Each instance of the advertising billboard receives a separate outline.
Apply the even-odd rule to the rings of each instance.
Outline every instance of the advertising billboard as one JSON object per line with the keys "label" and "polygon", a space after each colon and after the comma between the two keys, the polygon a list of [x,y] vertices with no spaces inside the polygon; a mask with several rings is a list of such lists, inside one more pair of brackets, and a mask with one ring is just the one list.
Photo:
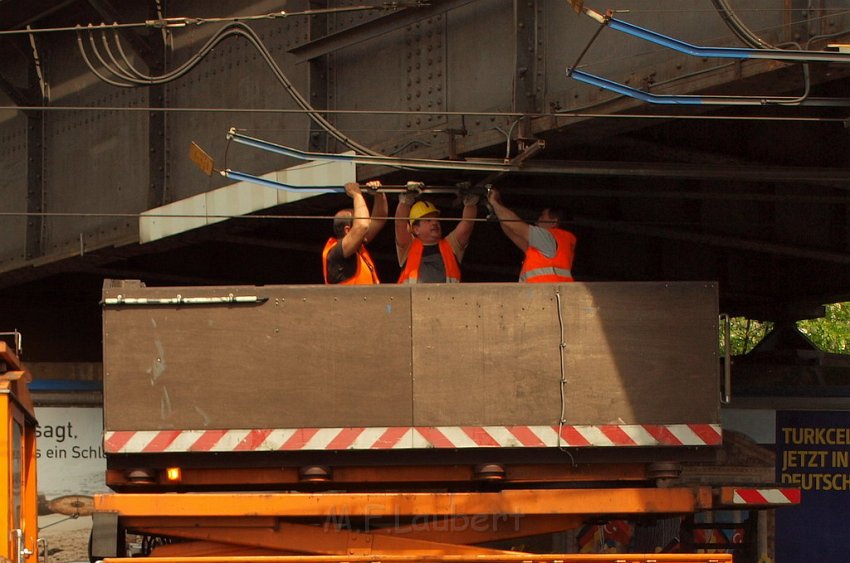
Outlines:
{"label": "advertising billboard", "polygon": [[845,562],[850,552],[850,535],[847,530],[850,519],[850,412],[838,411],[776,411],[776,481],[802,490],[802,499],[800,505],[776,511],[776,556],[778,563],[810,560],[816,554],[819,563]]}

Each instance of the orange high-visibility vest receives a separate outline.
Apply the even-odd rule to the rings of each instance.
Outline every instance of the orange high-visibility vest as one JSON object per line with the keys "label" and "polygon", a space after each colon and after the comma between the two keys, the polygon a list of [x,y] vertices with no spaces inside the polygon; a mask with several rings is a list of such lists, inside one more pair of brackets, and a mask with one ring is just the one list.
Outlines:
{"label": "orange high-visibility vest", "polygon": [[521,269],[519,281],[533,283],[556,282],[570,282],[574,281],[571,270],[576,242],[576,237],[570,232],[556,228],[551,228],[547,229],[555,238],[557,246],[556,255],[552,258],[548,258],[536,248],[529,246],[526,250],[526,255]]}
{"label": "orange high-visibility vest", "polygon": [[[361,285],[380,284],[373,260],[363,244],[361,245],[356,254],[357,258],[357,264],[355,273],[352,277],[334,285]],[[327,266],[328,268],[328,256],[330,252],[336,244],[341,244],[341,240],[331,237],[327,242],[323,250],[322,256],[323,266],[323,272],[325,284],[329,284]]]}
{"label": "orange high-visibility vest", "polygon": [[[421,262],[424,246],[418,239],[413,239],[408,254],[405,266],[399,278],[398,283],[406,283],[411,284],[418,283],[419,269]],[[459,265],[453,251],[450,243],[445,239],[439,240],[439,249],[444,265],[446,276],[446,283],[459,283],[461,278],[461,273]]]}

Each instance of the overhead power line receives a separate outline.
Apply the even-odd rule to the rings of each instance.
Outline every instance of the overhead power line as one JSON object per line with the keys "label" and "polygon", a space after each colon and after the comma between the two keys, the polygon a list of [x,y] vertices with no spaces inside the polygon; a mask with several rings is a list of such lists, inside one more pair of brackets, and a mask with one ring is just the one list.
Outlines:
{"label": "overhead power line", "polygon": [[[537,118],[588,118],[666,120],[672,119],[689,120],[795,122],[814,122],[848,124],[848,119],[835,117],[769,116],[736,116],[665,114],[637,114],[625,113],[613,114],[565,111],[541,113],[489,112],[467,111],[422,111],[400,110],[319,110],[314,110],[324,114],[349,115],[429,115],[455,117],[493,117],[516,118],[524,117]],[[142,106],[129,107],[125,106],[0,106],[0,111],[69,111],[130,112],[199,113],[275,113],[284,114],[288,113],[299,114],[310,113],[310,110],[274,108],[208,108],[202,107],[170,108]],[[441,132],[438,130],[417,130],[412,133]],[[370,129],[374,131],[388,131],[385,129]],[[294,130],[288,127],[287,131]]]}
{"label": "overhead power line", "polygon": [[157,29],[196,26],[212,23],[229,23],[280,19],[292,17],[299,17],[338,13],[365,11],[393,11],[406,8],[426,7],[429,2],[421,1],[410,1],[406,2],[388,1],[378,5],[360,5],[322,9],[307,10],[295,12],[283,11],[253,15],[209,18],[199,17],[175,17],[152,19],[140,22],[122,23],[94,23],[42,28],[0,30],[0,35],[22,35],[78,31],[82,29],[91,28],[105,30],[116,30],[132,28],[148,28]]}

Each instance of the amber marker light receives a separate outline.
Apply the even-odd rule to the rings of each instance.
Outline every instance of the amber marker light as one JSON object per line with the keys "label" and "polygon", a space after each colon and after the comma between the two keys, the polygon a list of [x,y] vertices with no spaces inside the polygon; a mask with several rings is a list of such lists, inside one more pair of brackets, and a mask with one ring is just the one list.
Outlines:
{"label": "amber marker light", "polygon": [[178,467],[170,467],[166,469],[166,477],[168,481],[173,482],[180,482],[182,478],[182,470]]}

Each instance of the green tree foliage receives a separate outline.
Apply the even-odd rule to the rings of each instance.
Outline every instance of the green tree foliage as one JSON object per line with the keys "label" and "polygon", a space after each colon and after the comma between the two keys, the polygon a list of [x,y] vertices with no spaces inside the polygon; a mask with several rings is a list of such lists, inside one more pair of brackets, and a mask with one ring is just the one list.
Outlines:
{"label": "green tree foliage", "polygon": [[826,314],[824,318],[814,320],[800,321],[797,326],[805,334],[822,350],[834,353],[850,353],[850,302],[830,304],[826,306]]}
{"label": "green tree foliage", "polygon": [[732,355],[741,355],[750,352],[772,328],[773,323],[767,322],[763,322],[742,317],[735,317],[730,320],[730,333],[731,351]]}
{"label": "green tree foliage", "polygon": [[[826,305],[825,317],[818,319],[801,321],[797,323],[798,328],[822,350],[828,352],[850,354],[850,302],[845,302]],[[750,352],[773,327],[773,323],[767,322],[762,322],[742,317],[731,318],[730,327],[730,336],[732,355],[740,355]]]}

